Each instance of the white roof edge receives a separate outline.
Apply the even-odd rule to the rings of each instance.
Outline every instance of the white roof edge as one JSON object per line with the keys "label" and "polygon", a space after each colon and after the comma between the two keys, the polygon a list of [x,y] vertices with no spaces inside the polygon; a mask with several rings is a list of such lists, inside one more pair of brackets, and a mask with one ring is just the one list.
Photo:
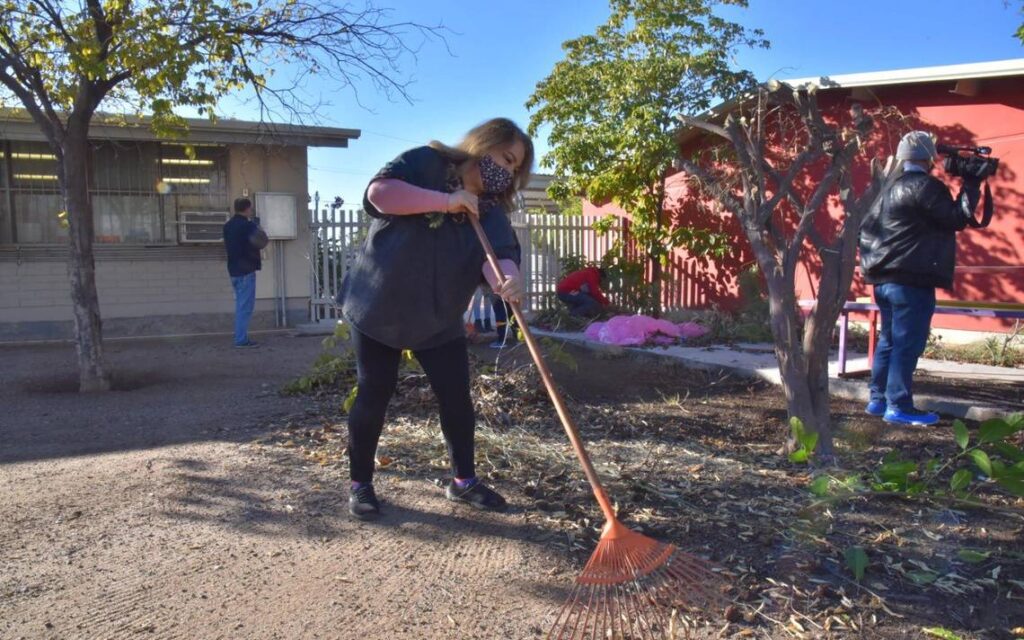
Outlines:
{"label": "white roof edge", "polygon": [[814,85],[824,89],[833,88],[846,88],[862,86],[875,86],[956,80],[972,78],[1002,77],[1009,76],[1024,75],[1024,58],[1004,60],[881,71],[779,80],[795,87]]}

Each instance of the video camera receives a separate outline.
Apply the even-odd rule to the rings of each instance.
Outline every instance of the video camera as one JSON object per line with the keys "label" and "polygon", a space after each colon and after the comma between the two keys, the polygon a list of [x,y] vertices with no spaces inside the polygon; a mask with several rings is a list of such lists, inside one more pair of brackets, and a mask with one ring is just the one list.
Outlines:
{"label": "video camera", "polygon": [[973,178],[979,180],[984,180],[995,174],[998,168],[999,160],[990,156],[992,148],[983,146],[976,147],[939,144],[936,147],[937,152],[946,156],[943,163],[943,167],[946,172],[952,175],[964,178]]}
{"label": "video camera", "polygon": [[[982,181],[995,174],[998,168],[999,160],[990,156],[992,148],[983,146],[976,147],[939,144],[936,147],[937,152],[946,156],[943,163],[943,167],[946,172],[955,176]],[[983,228],[989,225],[993,215],[993,203],[990,189],[986,180],[984,195],[985,201],[981,221],[972,217],[968,219],[969,226],[976,228]]]}

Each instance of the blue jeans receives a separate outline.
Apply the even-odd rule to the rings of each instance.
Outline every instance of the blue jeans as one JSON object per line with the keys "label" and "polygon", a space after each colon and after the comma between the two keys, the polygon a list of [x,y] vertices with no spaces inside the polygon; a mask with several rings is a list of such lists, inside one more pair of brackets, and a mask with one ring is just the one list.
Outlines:
{"label": "blue jeans", "polygon": [[234,345],[242,345],[248,343],[248,328],[254,307],[256,274],[254,272],[246,275],[230,278],[235,295]]}
{"label": "blue jeans", "polygon": [[560,301],[567,305],[571,315],[577,316],[590,317],[595,316],[601,311],[602,306],[598,300],[589,294],[581,291],[577,293],[558,293],[557,296]]}
{"label": "blue jeans", "polygon": [[872,365],[870,395],[872,401],[884,400],[890,409],[908,410],[913,408],[912,388],[912,376],[919,358],[926,346],[936,301],[934,288],[919,287],[889,283],[874,286],[875,301],[879,307],[881,319],[881,330]]}

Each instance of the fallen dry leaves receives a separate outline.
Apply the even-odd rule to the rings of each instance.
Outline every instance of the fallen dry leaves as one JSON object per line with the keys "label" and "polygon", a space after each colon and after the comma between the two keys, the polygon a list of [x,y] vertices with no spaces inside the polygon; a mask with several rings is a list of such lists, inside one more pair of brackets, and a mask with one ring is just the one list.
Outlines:
{"label": "fallen dry leaves", "polygon": [[[641,364],[611,361],[574,350],[592,376],[603,367],[616,369],[621,383],[612,397],[568,398],[570,408],[622,518],[635,529],[713,560],[726,581],[733,604],[718,617],[717,637],[857,638],[919,636],[921,628],[942,625],[963,638],[1009,638],[1024,615],[1024,518],[883,497],[815,502],[808,491],[808,468],[792,465],[774,454],[781,432],[778,416],[778,392],[716,374],[677,372],[676,393],[644,396],[628,370]],[[533,366],[506,363],[499,372],[489,363],[474,360],[473,396],[478,416],[477,449],[478,471],[526,508],[521,518],[535,526],[551,548],[560,548],[581,565],[593,549],[603,521]],[[431,478],[440,483],[447,473],[448,462],[431,391],[422,373],[403,373],[378,450],[377,465],[384,472]],[[293,449],[313,463],[345,471],[347,427],[339,409],[345,393],[318,397],[315,409],[289,423],[263,444]],[[865,446],[860,435],[841,457],[851,469],[877,463],[882,445]],[[854,545],[865,548],[869,562],[863,579],[858,583],[845,565],[843,551]],[[683,630],[702,624],[702,617],[680,613],[673,623]]]}

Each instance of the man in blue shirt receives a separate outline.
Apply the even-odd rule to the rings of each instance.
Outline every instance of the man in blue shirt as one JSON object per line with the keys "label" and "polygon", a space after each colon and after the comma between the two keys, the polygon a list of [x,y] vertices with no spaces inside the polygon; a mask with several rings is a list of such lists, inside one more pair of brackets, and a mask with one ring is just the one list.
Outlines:
{"label": "man in blue shirt", "polygon": [[259,346],[248,338],[248,327],[253,312],[255,299],[255,272],[261,269],[261,261],[260,252],[268,243],[267,235],[259,226],[258,220],[254,220],[252,202],[246,198],[237,198],[234,203],[234,216],[223,226],[223,238],[227,256],[227,266],[235,296],[234,346],[238,348],[249,348]]}

